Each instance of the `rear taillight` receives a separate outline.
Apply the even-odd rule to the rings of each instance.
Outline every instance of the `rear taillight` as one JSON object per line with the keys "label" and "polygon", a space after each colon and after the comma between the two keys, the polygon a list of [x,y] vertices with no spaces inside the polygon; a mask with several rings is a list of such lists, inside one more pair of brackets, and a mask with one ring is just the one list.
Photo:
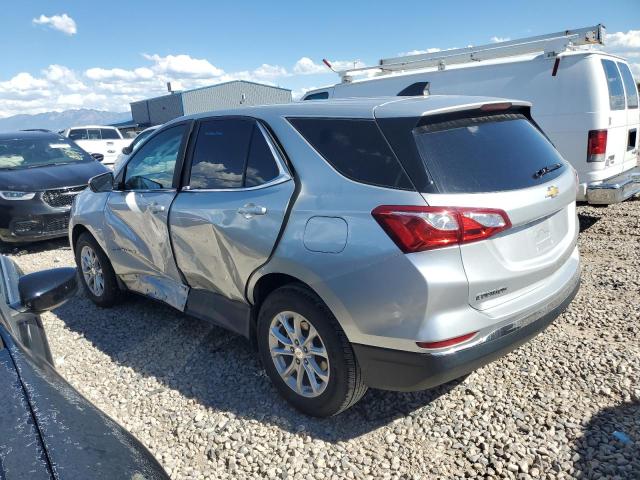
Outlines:
{"label": "rear taillight", "polygon": [[506,213],[502,210],[473,208],[417,206],[404,206],[382,205],[372,211],[372,215],[390,237],[404,253],[411,253],[486,239],[511,227],[511,223]]}
{"label": "rear taillight", "polygon": [[601,162],[605,160],[605,156],[607,143],[607,130],[592,130],[588,132],[588,139],[587,162]]}

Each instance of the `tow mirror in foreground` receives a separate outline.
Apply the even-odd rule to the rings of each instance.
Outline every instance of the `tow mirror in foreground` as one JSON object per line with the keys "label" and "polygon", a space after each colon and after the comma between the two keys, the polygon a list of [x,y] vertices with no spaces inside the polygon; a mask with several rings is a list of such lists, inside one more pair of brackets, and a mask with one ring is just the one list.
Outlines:
{"label": "tow mirror in foreground", "polygon": [[22,276],[18,282],[18,288],[22,305],[27,311],[37,314],[51,310],[63,304],[76,293],[78,286],[76,268],[58,268],[33,273]]}
{"label": "tow mirror in foreground", "polygon": [[89,187],[94,193],[109,192],[113,190],[114,182],[114,177],[112,172],[107,172],[91,178],[89,181]]}
{"label": "tow mirror in foreground", "polygon": [[122,148],[122,153],[126,155],[130,155],[132,153],[132,149],[131,146],[127,146]]}

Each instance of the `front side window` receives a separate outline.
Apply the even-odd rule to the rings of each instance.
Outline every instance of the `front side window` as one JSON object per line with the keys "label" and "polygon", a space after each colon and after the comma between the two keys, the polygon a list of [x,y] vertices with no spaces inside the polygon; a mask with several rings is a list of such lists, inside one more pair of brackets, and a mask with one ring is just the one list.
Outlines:
{"label": "front side window", "polygon": [[622,79],[615,63],[610,60],[603,59],[602,63],[605,73],[607,81],[609,97],[609,101],[611,110],[625,110],[625,97]]}
{"label": "front side window", "polygon": [[180,151],[184,134],[187,126],[182,124],[163,131],[141,146],[127,165],[124,180],[125,190],[156,190],[172,188],[175,168]]}
{"label": "front side window", "polygon": [[87,135],[87,130],[85,129],[74,129],[69,131],[69,137],[73,140],[85,140],[88,138]]}
{"label": "front side window", "polygon": [[627,103],[627,108],[632,109],[638,108],[638,93],[635,81],[631,72],[627,64],[618,61],[618,66],[620,70],[622,77],[626,93]]}

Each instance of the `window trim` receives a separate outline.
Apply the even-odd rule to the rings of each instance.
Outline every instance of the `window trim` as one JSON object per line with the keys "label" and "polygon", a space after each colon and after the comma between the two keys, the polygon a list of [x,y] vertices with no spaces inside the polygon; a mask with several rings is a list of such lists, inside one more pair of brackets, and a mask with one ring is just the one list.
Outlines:
{"label": "window trim", "polygon": [[[283,183],[292,179],[292,176],[287,166],[287,164],[276,145],[274,138],[260,119],[248,116],[215,116],[197,119],[197,128],[192,128],[195,133],[191,139],[187,155],[184,160],[184,169],[179,190],[185,192],[237,192],[258,190],[264,188]],[[191,172],[193,154],[198,132],[202,123],[215,120],[247,120],[253,122],[258,127],[266,142],[273,156],[278,169],[279,173],[276,177],[262,184],[249,187],[227,188],[193,188],[189,185]],[[246,161],[245,163],[243,175],[246,173]]]}
{"label": "window trim", "polygon": [[150,140],[158,134],[172,128],[184,125],[187,127],[183,133],[181,144],[179,149],[173,176],[171,188],[161,189],[125,189],[125,182],[126,172],[130,163],[140,151],[139,148],[131,154],[119,172],[115,184],[114,191],[125,192],[148,193],[153,192],[175,192],[179,190],[180,180],[183,168],[187,145],[193,130],[194,122],[191,120],[187,120],[169,124],[163,127],[158,129],[145,139],[145,143]]}

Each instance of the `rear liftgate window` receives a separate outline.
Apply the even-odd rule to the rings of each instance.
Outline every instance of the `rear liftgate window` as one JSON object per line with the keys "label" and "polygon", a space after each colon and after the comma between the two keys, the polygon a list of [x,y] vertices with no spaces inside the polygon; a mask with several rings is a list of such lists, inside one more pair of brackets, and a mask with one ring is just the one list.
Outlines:
{"label": "rear liftgate window", "polygon": [[414,190],[412,184],[382,135],[375,121],[367,119],[294,118],[290,118],[289,121],[323,158],[345,177],[360,183],[405,190]]}
{"label": "rear liftgate window", "polygon": [[465,118],[418,126],[413,133],[418,150],[428,172],[439,193],[472,193],[506,191],[531,187],[548,182],[562,174],[566,168],[564,160],[547,139],[522,114],[503,114],[471,118]]}

